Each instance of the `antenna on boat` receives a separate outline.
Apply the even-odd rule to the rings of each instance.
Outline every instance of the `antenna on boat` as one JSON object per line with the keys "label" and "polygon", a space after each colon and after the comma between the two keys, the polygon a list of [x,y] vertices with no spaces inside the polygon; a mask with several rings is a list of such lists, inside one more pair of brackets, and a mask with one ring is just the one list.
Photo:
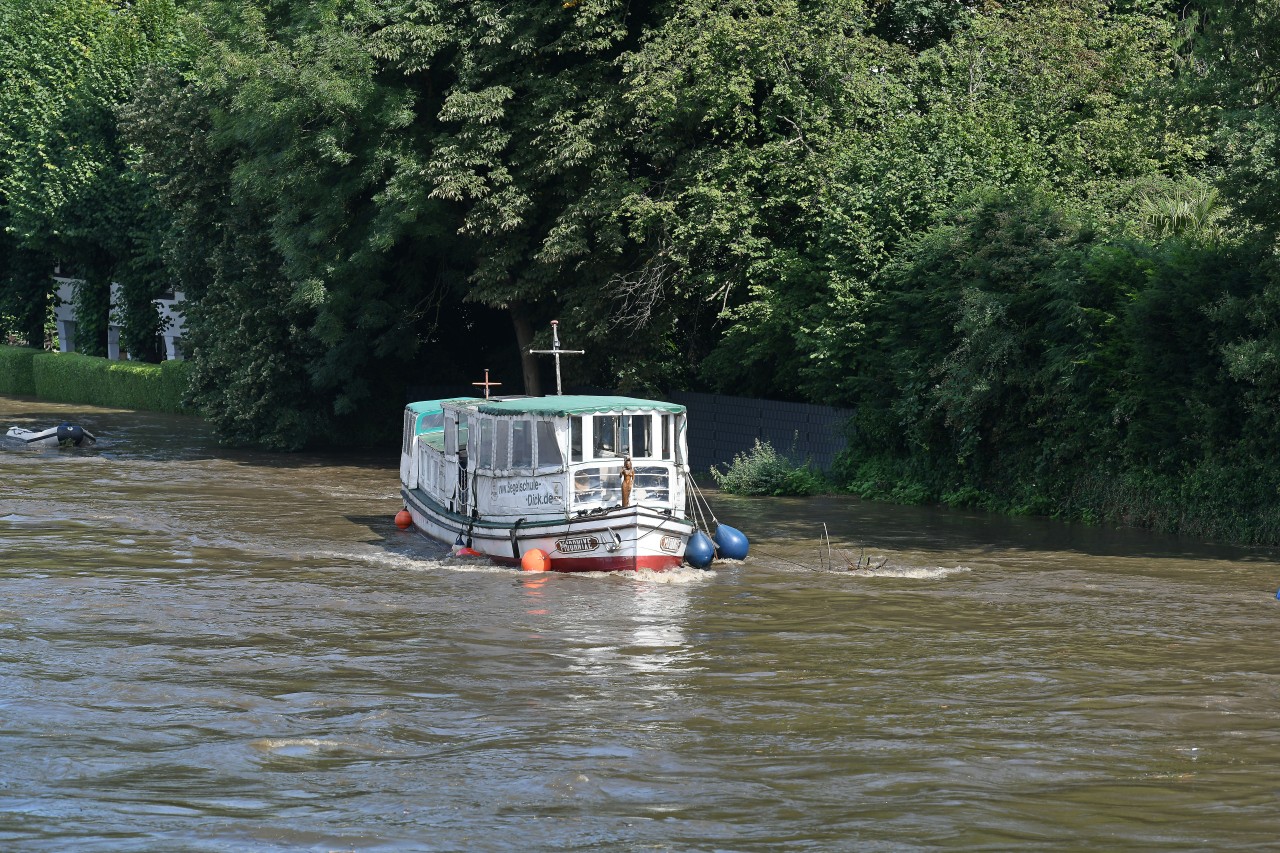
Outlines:
{"label": "antenna on boat", "polygon": [[555,360],[556,381],[557,395],[562,395],[561,381],[560,358],[561,354],[584,354],[585,350],[567,350],[561,349],[560,342],[558,336],[558,320],[552,320],[551,323],[553,338],[553,348],[550,350],[529,350],[530,354],[552,354]]}
{"label": "antenna on boat", "polygon": [[485,391],[485,398],[487,401],[490,397],[490,387],[500,386],[503,383],[497,382],[491,382],[489,376],[489,369],[485,368],[485,378],[483,382],[473,382],[472,385],[479,386],[483,386]]}

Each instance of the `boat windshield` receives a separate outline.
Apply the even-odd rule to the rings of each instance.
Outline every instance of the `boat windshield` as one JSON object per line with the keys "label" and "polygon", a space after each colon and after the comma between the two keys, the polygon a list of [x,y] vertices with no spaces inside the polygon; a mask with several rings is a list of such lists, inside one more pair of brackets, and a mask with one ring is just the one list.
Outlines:
{"label": "boat windshield", "polygon": [[[609,505],[621,503],[622,489],[621,464],[584,467],[576,470],[573,477],[574,505],[597,504]],[[666,504],[671,501],[671,472],[668,467],[660,465],[636,466],[631,502]]]}

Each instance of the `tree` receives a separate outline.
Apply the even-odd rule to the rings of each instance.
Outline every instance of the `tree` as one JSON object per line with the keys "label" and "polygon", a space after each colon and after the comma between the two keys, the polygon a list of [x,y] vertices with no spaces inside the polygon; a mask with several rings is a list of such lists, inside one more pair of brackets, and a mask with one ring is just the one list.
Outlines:
{"label": "tree", "polygon": [[[126,321],[134,340],[154,340],[158,318],[149,300],[136,297],[135,287],[149,293],[155,287],[138,271],[150,267],[152,278],[159,259],[146,260],[134,236],[150,228],[145,224],[148,189],[131,176],[117,128],[115,108],[130,95],[137,67],[166,53],[176,11],[171,0],[144,0],[122,6],[107,0],[74,0],[66,3],[47,0],[16,0],[0,11],[0,221],[16,259],[3,284],[11,303],[27,305],[28,339],[36,335],[35,323],[42,325],[54,260],[60,260],[85,280],[76,297],[79,310],[78,348],[104,355],[110,282],[126,271],[134,271],[121,282],[134,305],[145,304],[144,312],[129,310]],[[34,269],[45,264],[43,293]]]}

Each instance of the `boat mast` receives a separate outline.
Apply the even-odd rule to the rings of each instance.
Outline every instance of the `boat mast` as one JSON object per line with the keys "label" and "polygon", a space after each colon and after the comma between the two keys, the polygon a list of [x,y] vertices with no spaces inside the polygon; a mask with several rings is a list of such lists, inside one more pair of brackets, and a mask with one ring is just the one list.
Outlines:
{"label": "boat mast", "polygon": [[484,382],[473,382],[472,385],[477,386],[483,386],[484,388],[486,400],[490,399],[490,388],[499,386],[503,383],[497,382],[490,382],[489,369],[486,368],[484,372],[485,376]]}
{"label": "boat mast", "polygon": [[551,323],[553,338],[553,348],[550,350],[529,350],[530,354],[548,354],[553,355],[555,362],[556,383],[557,395],[562,395],[560,360],[561,354],[584,354],[585,350],[562,350],[558,336],[558,320],[552,320]]}

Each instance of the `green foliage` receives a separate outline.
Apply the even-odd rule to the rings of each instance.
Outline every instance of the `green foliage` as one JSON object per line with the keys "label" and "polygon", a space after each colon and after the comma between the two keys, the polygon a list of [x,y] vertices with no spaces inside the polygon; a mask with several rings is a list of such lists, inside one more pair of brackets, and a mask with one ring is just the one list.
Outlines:
{"label": "green foliage", "polygon": [[1189,106],[1184,121],[1215,139],[1215,152],[1226,164],[1220,183],[1237,211],[1273,238],[1280,232],[1280,82],[1280,3],[1276,0],[1199,0],[1188,5],[1188,15],[1198,26],[1184,49],[1189,70],[1181,95]]}
{"label": "green foliage", "polygon": [[[0,7],[0,314],[34,345],[42,341],[55,262],[81,276],[83,348],[102,346],[108,282],[121,282],[123,343],[136,358],[158,359],[154,298],[171,287],[187,293],[187,363],[180,385],[226,440],[289,449],[394,427],[404,385],[428,379],[466,383],[493,366],[509,392],[539,384],[527,352],[553,316],[587,356],[570,364],[567,380],[651,392],[698,386],[857,407],[841,479],[860,495],[1140,523],[1251,539],[1266,538],[1279,497],[1259,470],[1280,469],[1280,276],[1275,237],[1280,231],[1280,2],[971,2],[967,0],[696,0],[668,6],[614,0],[432,2],[15,0]],[[716,475],[765,490],[809,488],[805,473],[764,445]]]}
{"label": "green foliage", "polygon": [[43,350],[32,348],[0,345],[0,394],[11,396],[23,396],[28,397],[36,395],[33,367],[33,359]]}
{"label": "green foliage", "polygon": [[31,359],[35,396],[52,401],[178,413],[187,410],[183,402],[190,368],[185,362],[166,362],[159,365],[125,361],[115,361],[73,353],[38,353]]}
{"label": "green foliage", "polygon": [[787,457],[778,453],[769,442],[757,439],[751,451],[737,454],[724,472],[712,466],[711,474],[721,489],[732,494],[749,495],[793,496],[812,495],[824,490],[826,484],[821,474],[811,468],[809,462],[799,467]]}

